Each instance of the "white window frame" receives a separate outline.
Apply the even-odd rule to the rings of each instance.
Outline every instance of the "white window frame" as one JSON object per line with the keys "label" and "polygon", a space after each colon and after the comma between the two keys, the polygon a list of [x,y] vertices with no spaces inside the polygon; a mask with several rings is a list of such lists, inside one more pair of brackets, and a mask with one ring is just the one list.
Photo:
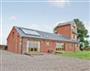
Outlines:
{"label": "white window frame", "polygon": [[[64,43],[57,42],[56,45],[56,49],[60,48],[61,49],[65,48],[64,47]],[[60,46],[60,47],[59,48],[59,46]]]}
{"label": "white window frame", "polygon": [[29,43],[30,41],[27,41],[26,50],[28,53]]}
{"label": "white window frame", "polygon": [[[34,40],[28,40],[27,43],[27,47],[26,51],[29,52],[29,49],[27,48],[34,48],[32,49],[37,48],[37,52],[40,52],[40,41]],[[31,44],[31,45],[30,46],[30,44]],[[36,45],[35,46],[35,44],[36,44]],[[33,51],[32,50],[32,52],[33,52]]]}

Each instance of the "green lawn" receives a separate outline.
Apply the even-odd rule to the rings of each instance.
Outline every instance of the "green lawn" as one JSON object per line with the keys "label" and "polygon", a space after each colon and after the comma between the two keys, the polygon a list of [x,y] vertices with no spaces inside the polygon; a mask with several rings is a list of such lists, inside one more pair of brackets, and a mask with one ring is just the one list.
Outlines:
{"label": "green lawn", "polygon": [[78,52],[66,52],[61,55],[68,57],[72,57],[81,59],[85,59],[90,60],[90,51],[82,51]]}

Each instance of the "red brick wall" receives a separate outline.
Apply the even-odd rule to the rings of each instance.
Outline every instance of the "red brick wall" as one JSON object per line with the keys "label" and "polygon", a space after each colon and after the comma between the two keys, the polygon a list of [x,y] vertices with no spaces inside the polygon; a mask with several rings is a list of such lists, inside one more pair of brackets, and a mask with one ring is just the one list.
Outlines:
{"label": "red brick wall", "polygon": [[78,44],[67,42],[65,42],[65,51],[79,51],[79,49],[80,51],[79,46],[75,46],[80,44]]}
{"label": "red brick wall", "polygon": [[[56,42],[55,41],[45,40],[41,40],[40,43],[40,51],[42,52],[55,51],[56,46]],[[49,45],[47,45],[47,42],[49,42]]]}
{"label": "red brick wall", "polygon": [[73,44],[71,43],[66,42],[65,45],[65,51],[75,51],[74,48]]}
{"label": "red brick wall", "polygon": [[10,33],[7,39],[7,42],[8,50],[15,53],[21,53],[20,41],[20,37],[15,28],[14,26]]}
{"label": "red brick wall", "polygon": [[61,34],[65,36],[71,37],[71,26],[69,25],[64,25],[66,26],[61,26],[56,29],[57,33],[56,31],[56,34]]}

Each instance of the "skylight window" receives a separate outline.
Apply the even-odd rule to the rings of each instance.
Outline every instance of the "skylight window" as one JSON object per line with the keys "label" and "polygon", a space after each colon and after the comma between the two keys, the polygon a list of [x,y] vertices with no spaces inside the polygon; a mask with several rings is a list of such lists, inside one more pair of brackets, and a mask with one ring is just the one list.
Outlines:
{"label": "skylight window", "polygon": [[23,32],[27,34],[36,35],[41,35],[39,33],[33,30],[26,29],[22,29]]}

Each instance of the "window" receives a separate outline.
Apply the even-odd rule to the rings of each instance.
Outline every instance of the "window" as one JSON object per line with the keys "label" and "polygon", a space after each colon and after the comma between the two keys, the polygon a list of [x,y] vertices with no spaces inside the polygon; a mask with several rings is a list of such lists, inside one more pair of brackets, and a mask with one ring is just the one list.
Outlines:
{"label": "window", "polygon": [[72,25],[71,28],[72,29],[72,33],[76,33],[75,34],[77,33],[77,29],[76,25]]}
{"label": "window", "polygon": [[71,26],[73,28],[71,29],[76,29],[76,25],[75,24]]}
{"label": "window", "polygon": [[33,48],[31,48],[31,51],[33,51]]}
{"label": "window", "polygon": [[56,48],[56,51],[60,51],[64,49],[61,48]]}
{"label": "window", "polygon": [[64,43],[56,43],[56,49],[57,51],[64,50]]}
{"label": "window", "polygon": [[30,51],[28,52],[33,51],[38,51],[38,44],[39,46],[38,41],[32,40],[28,41],[27,42],[27,51]]}
{"label": "window", "polygon": [[34,48],[34,51],[37,51],[37,48]]}
{"label": "window", "polygon": [[76,34],[72,34],[72,39],[77,39],[77,35]]}

